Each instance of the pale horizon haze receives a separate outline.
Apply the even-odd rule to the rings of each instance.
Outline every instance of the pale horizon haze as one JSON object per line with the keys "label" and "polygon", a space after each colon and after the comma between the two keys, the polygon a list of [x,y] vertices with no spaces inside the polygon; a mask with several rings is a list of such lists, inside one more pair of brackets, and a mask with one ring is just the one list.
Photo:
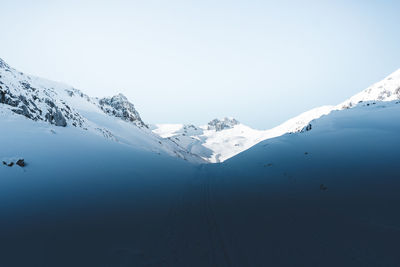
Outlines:
{"label": "pale horizon haze", "polygon": [[0,57],[14,68],[33,75],[69,84],[92,96],[102,97],[123,93],[135,106],[146,123],[180,123],[202,125],[217,117],[234,117],[243,123],[257,129],[268,129],[314,107],[337,104],[373,84],[400,68],[400,29],[399,24],[400,2],[396,1],[212,1],[44,1],[6,1],[0,1],[1,26],[0,43]]}

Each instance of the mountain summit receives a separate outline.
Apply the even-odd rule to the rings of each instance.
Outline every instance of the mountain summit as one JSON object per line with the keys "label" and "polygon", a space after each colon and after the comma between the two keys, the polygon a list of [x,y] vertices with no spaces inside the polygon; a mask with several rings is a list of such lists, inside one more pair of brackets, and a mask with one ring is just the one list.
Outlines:
{"label": "mountain summit", "polygon": [[12,68],[0,58],[0,113],[21,116],[36,122],[44,122],[57,127],[72,127],[124,144],[158,153],[164,153],[197,163],[212,162],[210,163],[222,162],[246,150],[264,140],[277,137],[285,134],[313,130],[313,121],[333,111],[351,108],[357,105],[370,105],[377,101],[390,101],[400,99],[400,69],[393,73],[381,81],[371,86],[340,104],[336,106],[327,106],[319,107],[303,113],[269,130],[257,130],[249,127],[232,118],[215,119],[203,126],[175,124],[165,124],[147,125],[143,120],[133,104],[123,94],[100,98],[90,97],[79,90],[67,85],[27,75]]}
{"label": "mountain summit", "polygon": [[110,98],[103,98],[99,100],[99,104],[101,109],[106,113],[113,116],[120,118],[126,121],[134,123],[140,127],[144,127],[149,128],[142,120],[139,114],[132,103],[128,101],[128,99],[121,93],[117,95]]}
{"label": "mountain summit", "polygon": [[225,129],[230,129],[239,124],[239,123],[240,122],[233,118],[229,118],[225,117],[225,118],[221,120],[219,119],[215,119],[209,122],[208,125],[207,129],[210,130],[221,131]]}
{"label": "mountain summit", "polygon": [[[190,153],[184,148],[172,141],[163,139],[149,130],[132,103],[122,94],[110,97],[98,98],[90,97],[79,90],[70,86],[27,75],[12,68],[1,59],[0,64],[0,113],[12,120],[20,121],[22,116],[29,120],[36,122],[42,122],[56,127],[53,132],[62,131],[58,128],[76,128],[76,135],[89,133],[120,143],[126,144],[137,149],[148,150],[161,154],[166,154],[194,162],[205,162],[199,156]],[[35,125],[42,128],[41,123]]]}

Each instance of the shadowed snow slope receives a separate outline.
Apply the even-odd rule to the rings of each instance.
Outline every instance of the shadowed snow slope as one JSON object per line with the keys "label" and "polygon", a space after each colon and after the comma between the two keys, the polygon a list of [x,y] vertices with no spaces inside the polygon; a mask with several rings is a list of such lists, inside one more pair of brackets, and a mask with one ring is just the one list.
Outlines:
{"label": "shadowed snow slope", "polygon": [[[168,140],[172,140],[192,153],[198,155],[207,161],[213,163],[222,162],[249,148],[263,140],[276,137],[287,133],[300,131],[311,121],[329,113],[333,108],[333,106],[322,106],[303,113],[291,119],[276,127],[269,130],[257,130],[240,123],[236,120],[226,118],[222,120],[215,119],[207,125],[198,127],[193,125],[171,124],[158,124],[153,126],[153,132]],[[234,123],[227,124],[227,122],[234,121]],[[214,124],[218,125],[215,128]]]}
{"label": "shadowed snow slope", "polygon": [[[0,59],[0,266],[10,267],[31,266],[51,267],[90,266],[342,266],[399,266],[398,241],[400,237],[400,179],[399,158],[400,106],[397,94],[399,75],[395,75],[339,106],[315,109],[268,131],[256,131],[232,119],[214,120],[205,127],[174,125],[161,126],[154,130],[166,139],[152,133],[129,101],[122,95],[104,99],[90,98],[74,88],[17,73]],[[191,164],[202,162],[195,154],[209,161],[226,161],[216,164]],[[15,163],[22,158],[26,164],[21,167]]]}
{"label": "shadowed snow slope", "polygon": [[54,127],[45,122],[35,122],[19,116],[15,118],[7,115],[1,118],[1,154],[6,162],[24,157],[27,167],[0,165],[0,237],[0,266],[249,266],[396,266],[400,261],[398,242],[400,235],[400,215],[397,211],[400,200],[399,159],[400,103],[394,101],[360,105],[354,108],[336,111],[313,122],[311,129],[266,140],[221,164],[194,165],[167,155],[161,155],[114,142],[88,131],[78,135],[76,127]]}
{"label": "shadowed snow slope", "polygon": [[312,121],[335,110],[340,110],[353,107],[364,101],[383,101],[400,100],[400,69],[384,79],[336,106],[326,106],[318,107],[303,113],[289,120],[274,128],[267,130],[256,130],[240,123],[236,120],[226,118],[222,120],[215,119],[205,126],[198,127],[193,125],[171,124],[158,124],[152,127],[154,132],[167,139],[171,140],[207,161],[212,162],[222,162],[253,146],[261,141],[283,135],[284,134],[297,132],[303,130]]}

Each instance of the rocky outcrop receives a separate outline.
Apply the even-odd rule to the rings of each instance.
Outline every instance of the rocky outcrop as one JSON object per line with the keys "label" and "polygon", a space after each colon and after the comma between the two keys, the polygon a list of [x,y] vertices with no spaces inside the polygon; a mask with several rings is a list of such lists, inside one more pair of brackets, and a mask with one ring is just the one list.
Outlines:
{"label": "rocky outcrop", "polygon": [[24,159],[19,159],[18,161],[17,159],[16,165],[20,166],[21,167],[25,167],[25,163]]}
{"label": "rocky outcrop", "polygon": [[227,129],[233,128],[236,125],[240,122],[233,118],[227,118],[227,117],[222,120],[216,119],[213,120],[208,123],[207,128],[209,130],[221,131]]}
{"label": "rocky outcrop", "polygon": [[312,128],[312,124],[310,123],[306,125],[300,132],[306,132],[311,130]]}
{"label": "rocky outcrop", "polygon": [[0,58],[0,68],[7,69],[11,68],[9,66],[9,65]]}
{"label": "rocky outcrop", "polygon": [[3,159],[2,164],[9,167],[14,167],[12,166],[16,165],[20,167],[25,167],[26,165],[25,160],[22,158],[20,158],[16,160],[4,160]]}
{"label": "rocky outcrop", "polygon": [[82,127],[85,121],[83,117],[77,112],[71,109],[63,100],[59,98],[57,93],[54,88],[35,85],[32,84],[32,78],[24,74],[13,69],[2,60],[0,58],[0,104],[8,105],[8,109],[17,114],[24,116],[29,119],[36,121],[42,120],[54,125],[64,127],[70,123],[73,126],[78,127]]}
{"label": "rocky outcrop", "polygon": [[120,118],[123,120],[134,123],[138,126],[149,128],[142,120],[139,114],[136,110],[133,104],[122,94],[117,95],[109,98],[105,98],[99,99],[99,107],[108,115]]}

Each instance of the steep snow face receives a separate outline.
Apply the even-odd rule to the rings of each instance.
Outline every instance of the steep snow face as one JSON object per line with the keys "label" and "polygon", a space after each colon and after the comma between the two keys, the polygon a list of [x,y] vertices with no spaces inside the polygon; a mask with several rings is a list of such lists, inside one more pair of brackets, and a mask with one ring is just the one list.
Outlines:
{"label": "steep snow face", "polygon": [[57,89],[61,84],[53,83],[23,74],[10,67],[3,61],[0,62],[0,104],[2,104],[2,108],[7,108],[16,114],[22,115],[29,119],[46,121],[57,126],[61,126],[65,127],[68,123],[72,126],[86,128],[87,124],[84,118],[65,102],[59,95]]}
{"label": "steep snow face", "polygon": [[77,127],[82,135],[85,130],[116,142],[157,153],[164,153],[194,162],[205,162],[201,158],[190,153],[184,148],[172,141],[163,139],[149,130],[132,103],[122,94],[107,98],[94,98],[90,97],[79,90],[67,85],[27,75],[12,68],[1,59],[0,64],[0,109],[12,119],[17,115],[36,122],[42,121],[55,126],[68,127]]}
{"label": "steep snow face", "polygon": [[362,102],[369,101],[391,101],[400,99],[400,69],[393,73],[388,76],[380,82],[376,83],[359,93],[350,98],[337,106],[338,109],[350,108]]}

